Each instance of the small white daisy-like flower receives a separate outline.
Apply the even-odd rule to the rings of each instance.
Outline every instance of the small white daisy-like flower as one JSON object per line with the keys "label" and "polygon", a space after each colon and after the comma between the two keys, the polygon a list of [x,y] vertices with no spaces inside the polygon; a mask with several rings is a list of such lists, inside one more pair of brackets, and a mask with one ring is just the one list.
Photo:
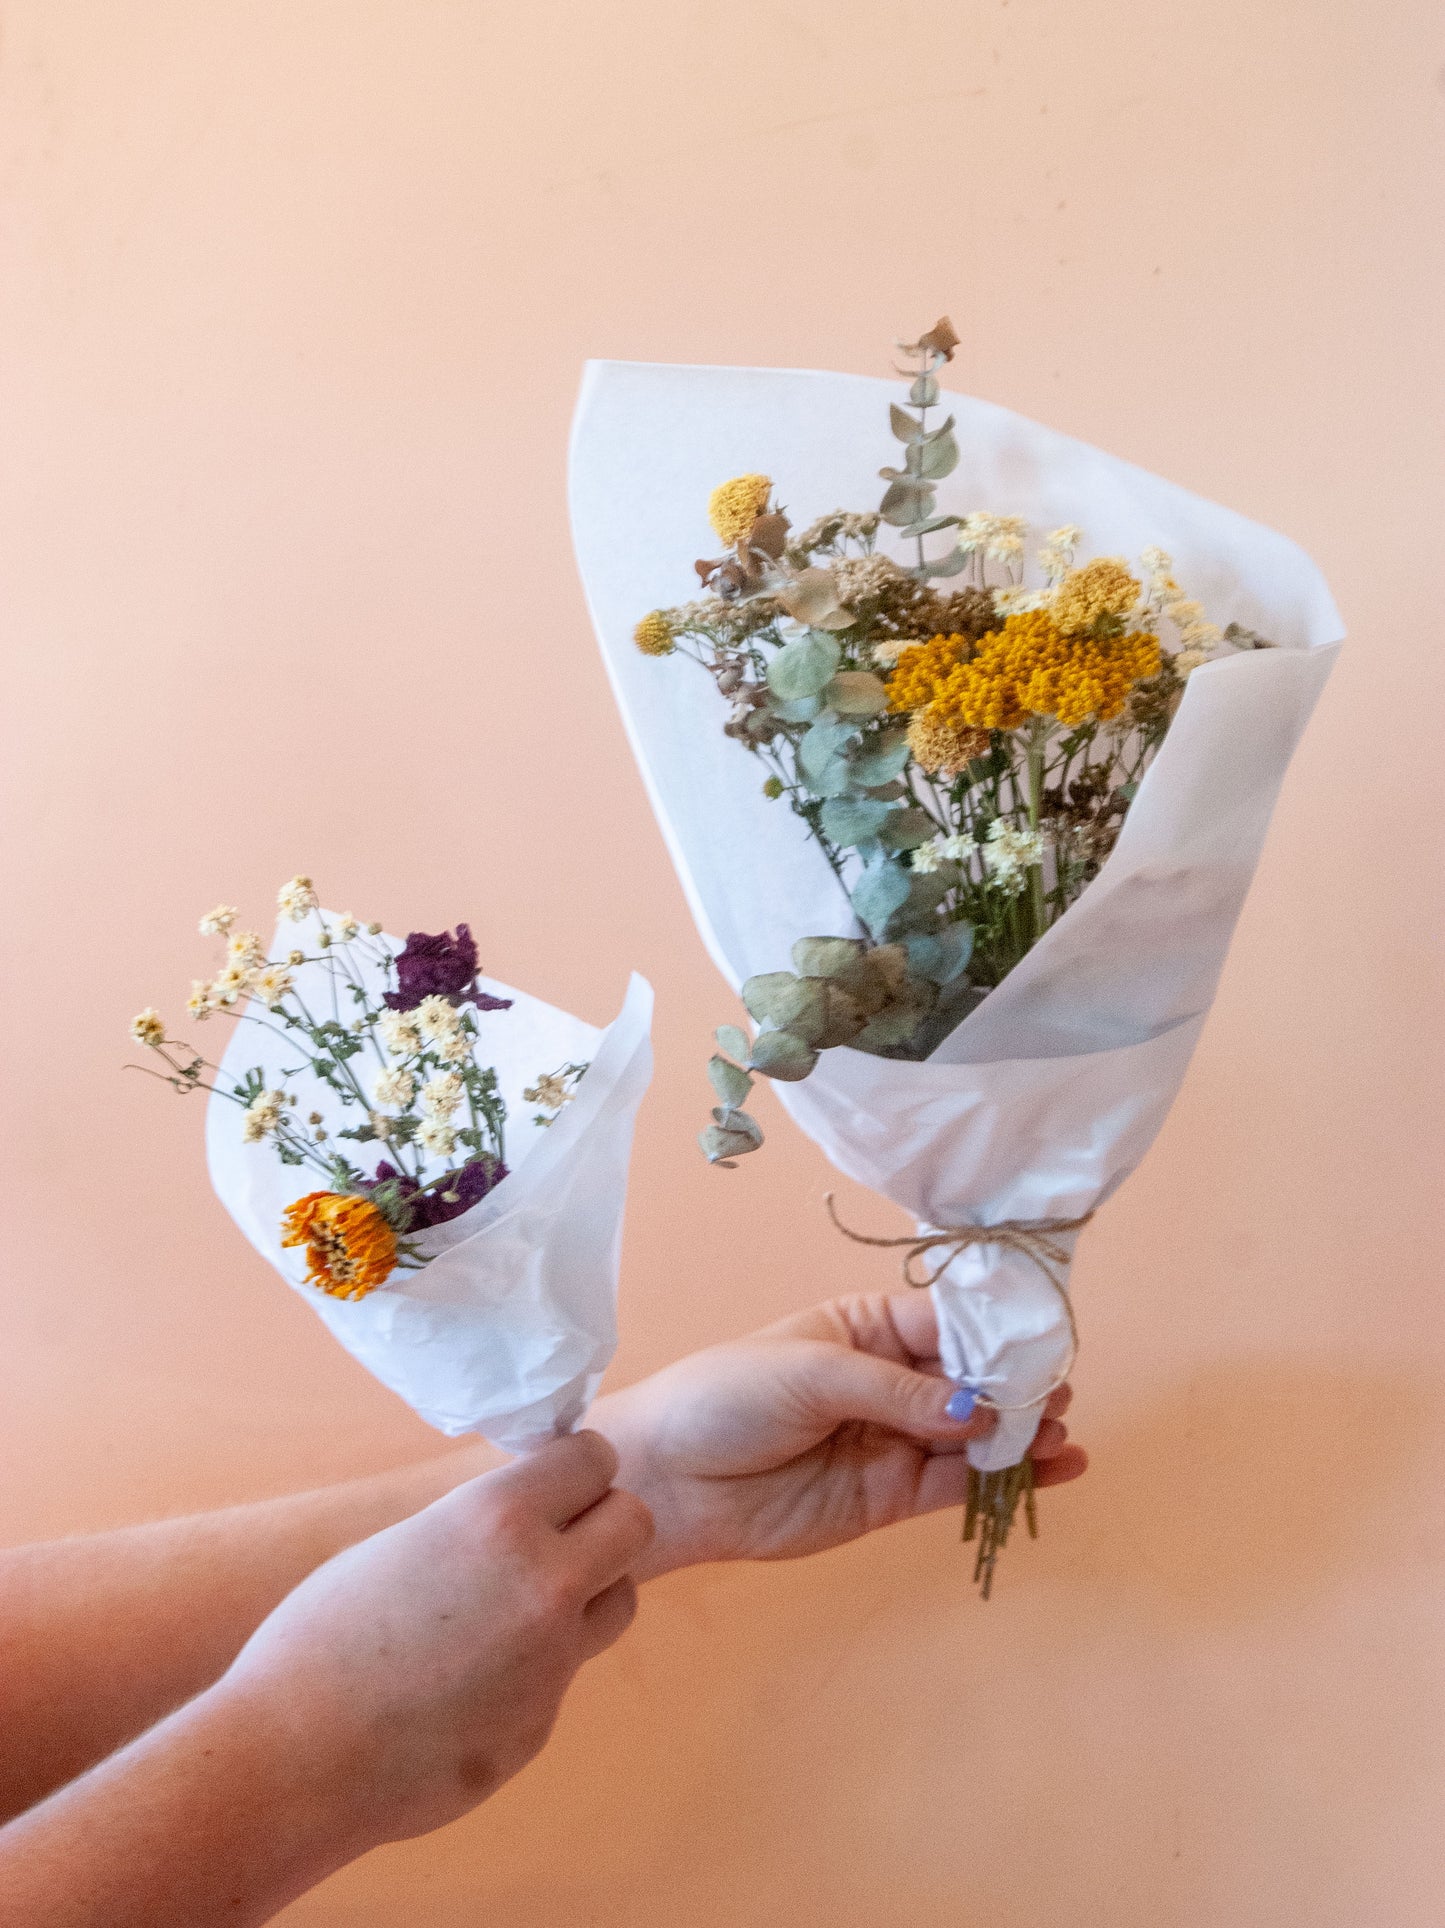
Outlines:
{"label": "small white daisy-like flower", "polygon": [[1001,615],[1019,614],[1042,609],[1048,605],[1049,597],[1047,591],[1031,590],[1020,583],[997,588],[992,592],[995,605]]}
{"label": "small white daisy-like flower", "polygon": [[447,1040],[460,1028],[460,1017],[455,1007],[444,996],[431,995],[421,1000],[413,1015],[423,1034],[437,1040]]}
{"label": "small white daisy-like flower", "polygon": [[914,848],[910,860],[910,867],[916,874],[931,874],[938,871],[943,860],[940,845],[942,840],[936,837],[927,842]]}
{"label": "small white daisy-like flower", "polygon": [[348,913],[338,918],[334,932],[337,939],[342,942],[350,942],[359,934],[360,928],[359,922]]}
{"label": "small white daisy-like flower", "polygon": [[423,1049],[423,1039],[412,1012],[402,1012],[387,1010],[380,1017],[378,1027],[385,1047],[389,1055],[399,1058],[413,1057]]}
{"label": "small white daisy-like flower", "polygon": [[403,1110],[411,1104],[417,1084],[412,1073],[403,1069],[391,1068],[380,1073],[373,1083],[373,1095],[377,1104]]}
{"label": "small white daisy-like flower", "polygon": [[454,1070],[435,1074],[421,1089],[420,1100],[423,1108],[430,1116],[441,1119],[448,1119],[459,1109],[466,1089],[461,1078]]}
{"label": "small white daisy-like flower", "polygon": [[977,849],[970,834],[960,833],[936,840],[941,856],[949,862],[966,863]]}
{"label": "small white daisy-like flower", "polygon": [[229,964],[216,978],[210,988],[211,1001],[214,1005],[229,1007],[250,991],[252,984],[252,972],[236,963]]}
{"label": "small white daisy-like flower", "polygon": [[443,1063],[452,1064],[460,1064],[468,1062],[472,1055],[473,1040],[464,1029],[460,1028],[438,1043],[436,1053]]}
{"label": "small white daisy-like flower", "polygon": [[290,972],[285,966],[270,964],[258,971],[253,978],[253,992],[272,1010],[277,1009],[293,988],[293,980]]}
{"label": "small white daisy-like flower", "polygon": [[377,1139],[390,1140],[396,1121],[384,1112],[374,1110],[369,1113],[368,1122]]}
{"label": "small white daisy-like flower", "polygon": [[902,650],[910,645],[905,639],[887,639],[875,643],[871,650],[871,660],[875,668],[890,669],[896,667]]}
{"label": "small white daisy-like flower", "polygon": [[983,852],[984,864],[993,880],[1004,888],[1015,889],[1022,888],[1026,871],[1042,862],[1045,841],[1040,833],[1029,829],[1015,829],[999,817],[990,826]]}
{"label": "small white daisy-like flower", "polygon": [[280,888],[277,897],[278,912],[290,921],[299,922],[319,907],[319,900],[310,877],[298,874]]}
{"label": "small white daisy-like flower", "polygon": [[557,1111],[576,1094],[567,1091],[562,1073],[540,1075],[534,1086],[525,1089],[523,1093],[524,1101]]}
{"label": "small white daisy-like flower", "polygon": [[989,559],[1011,565],[1022,562],[1025,546],[1022,536],[1005,532],[996,535],[989,540],[986,546],[986,554]]}
{"label": "small white daisy-like flower", "polygon": [[235,922],[238,912],[237,907],[218,904],[199,921],[199,931],[202,936],[222,936],[229,932]]}
{"label": "small white daisy-like flower", "polygon": [[148,1046],[158,1046],[165,1041],[165,1027],[159,1013],[152,1007],[147,1007],[131,1020],[130,1033],[133,1038]]}
{"label": "small white daisy-like flower", "polygon": [[269,1091],[258,1096],[242,1115],[242,1137],[244,1143],[256,1143],[277,1131],[285,1099],[281,1091]]}
{"label": "small white daisy-like flower", "polygon": [[266,962],[265,948],[258,933],[251,931],[239,931],[233,933],[228,939],[227,954],[229,962],[242,969],[254,971]]}
{"label": "small white daisy-like flower", "polygon": [[187,1009],[190,1015],[198,1021],[206,1019],[211,1013],[214,1007],[213,986],[209,980],[193,980],[191,993],[187,1000]]}
{"label": "small white daisy-like flower", "polygon": [[422,1125],[417,1135],[419,1142],[429,1154],[439,1157],[450,1157],[456,1147],[457,1135],[453,1128],[439,1119],[430,1119]]}

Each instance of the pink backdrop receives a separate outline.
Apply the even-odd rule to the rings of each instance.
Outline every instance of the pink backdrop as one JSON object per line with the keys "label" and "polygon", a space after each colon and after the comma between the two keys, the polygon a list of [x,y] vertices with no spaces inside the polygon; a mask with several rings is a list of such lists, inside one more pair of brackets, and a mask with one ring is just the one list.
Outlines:
{"label": "pink backdrop", "polygon": [[694,1153],[706,1032],[733,1009],[694,935],[612,710],[570,560],[563,485],[568,415],[586,355],[886,369],[890,339],[949,309],[965,340],[952,379],[1284,528],[1322,562],[1354,635],[1291,778],[1202,1051],[1156,1152],[1089,1235],[1076,1279],[1087,1339],[1075,1428],[1097,1456],[1089,1481],[1046,1502],[1044,1543],[1017,1553],[989,1609],[970,1598],[952,1520],[938,1519],[798,1567],[683,1574],[650,1590],[636,1631],[578,1684],[549,1753],[484,1811],[430,1840],[377,1853],[291,1909],[287,1922],[529,1928],[865,1928],[917,1918],[1001,1928],[1423,1928],[1437,1919],[1442,1756],[1440,781],[1441,194],[1445,42],[1427,5],[1021,0],[519,8],[378,0],[11,0],[0,45],[3,720],[5,1325],[0,1361],[3,1531],[18,1540],[288,1489],[425,1453],[434,1437],[346,1359],[236,1235],[206,1187],[199,1110],[121,1071],[131,1011],[183,999],[200,911],[223,896],[263,919],[280,879],[308,869],[334,904],[404,927],[472,918],[490,970],[603,1022],[635,964],[660,986],[659,1069],[635,1159],[618,1377],[883,1272],[822,1225],[823,1163],[771,1108],[771,1154],[730,1176]]}

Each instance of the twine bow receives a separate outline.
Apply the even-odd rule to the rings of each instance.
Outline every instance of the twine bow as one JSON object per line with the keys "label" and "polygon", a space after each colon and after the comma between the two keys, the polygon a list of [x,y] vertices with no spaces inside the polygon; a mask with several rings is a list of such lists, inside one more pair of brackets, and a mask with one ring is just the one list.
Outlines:
{"label": "twine bow", "polygon": [[[1022,1411],[1035,1407],[1066,1382],[1076,1362],[1080,1343],[1073,1307],[1059,1270],[1069,1263],[1070,1251],[1061,1236],[1083,1229],[1095,1215],[1092,1210],[1077,1217],[1035,1221],[1007,1220],[988,1225],[967,1225],[942,1228],[933,1232],[885,1238],[856,1233],[838,1217],[833,1192],[825,1195],[826,1208],[836,1228],[851,1241],[874,1247],[902,1250],[902,1278],[910,1288],[930,1289],[958,1256],[972,1247],[992,1244],[1030,1259],[1055,1291],[1067,1319],[1071,1345],[1065,1365],[1046,1389],[1025,1403],[1007,1404],[992,1398],[981,1378],[962,1381],[997,1411]],[[921,1277],[915,1267],[931,1254],[943,1254]]]}

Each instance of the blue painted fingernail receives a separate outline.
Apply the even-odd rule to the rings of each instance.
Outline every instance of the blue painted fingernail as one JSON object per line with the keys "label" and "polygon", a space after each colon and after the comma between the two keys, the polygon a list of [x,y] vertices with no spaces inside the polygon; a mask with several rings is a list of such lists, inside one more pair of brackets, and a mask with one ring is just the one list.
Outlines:
{"label": "blue painted fingernail", "polygon": [[976,1403],[976,1394],[972,1389],[960,1388],[948,1400],[945,1410],[948,1417],[957,1421],[965,1421],[972,1416]]}

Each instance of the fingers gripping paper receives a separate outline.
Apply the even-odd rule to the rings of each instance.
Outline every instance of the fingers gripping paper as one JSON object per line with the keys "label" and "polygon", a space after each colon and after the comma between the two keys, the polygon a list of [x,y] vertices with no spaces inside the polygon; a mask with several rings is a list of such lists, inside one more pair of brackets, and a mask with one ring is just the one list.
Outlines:
{"label": "fingers gripping paper", "polygon": [[[482,978],[481,990],[513,1000],[511,1010],[487,1014],[484,1047],[508,1107],[507,1176],[481,1202],[454,1219],[415,1235],[427,1262],[421,1271],[395,1272],[385,1286],[354,1302],[328,1297],[306,1281],[304,1257],[280,1244],[282,1213],[298,1196],[315,1189],[316,1180],[241,1142],[236,1106],[212,1095],[207,1110],[207,1156],[217,1193],[252,1244],[303,1297],[348,1351],[431,1424],[450,1436],[476,1430],[511,1451],[571,1428],[584,1412],[617,1345],[615,1308],[624,1200],[635,1115],[651,1076],[651,988],[634,975],[618,1018],[603,1032],[518,990]],[[251,1065],[263,1068],[268,1086],[289,1090],[285,1072],[298,1055],[276,1031],[244,1022],[238,1024],[221,1066],[226,1086]],[[542,1069],[567,1061],[589,1063],[574,1098],[545,1130],[534,1127],[522,1093]],[[311,1091],[333,1136],[350,1121],[330,1094]]]}
{"label": "fingers gripping paper", "polygon": [[[910,1210],[922,1227],[1078,1218],[1105,1200],[1139,1161],[1163,1122],[1200,1034],[1286,767],[1334,659],[1342,625],[1319,571],[1285,538],[1114,458],[984,402],[949,394],[962,461],[939,490],[939,510],[1023,514],[1035,529],[1085,521],[1091,552],[1135,554],[1151,543],[1166,549],[1217,622],[1236,621],[1280,644],[1199,668],[1099,877],[981,1005],[921,1064],[831,1049],[805,1081],[777,1086],[778,1098],[839,1169]],[[784,967],[799,935],[860,935],[851,907],[800,820],[762,795],[757,760],[722,734],[713,685],[689,665],[643,658],[631,637],[642,612],[681,600],[691,557],[711,552],[704,506],[721,479],[763,470],[795,522],[876,498],[877,426],[896,390],[886,382],[824,373],[601,363],[588,367],[574,427],[570,482],[574,539],[594,624],[649,793],[705,943],[730,984]],[[1016,1407],[970,1455],[983,1472],[1017,1463],[1037,1428],[1037,1401],[1068,1358],[1068,1323],[1058,1295],[1026,1254],[977,1245],[957,1255],[934,1287],[947,1371]]]}

